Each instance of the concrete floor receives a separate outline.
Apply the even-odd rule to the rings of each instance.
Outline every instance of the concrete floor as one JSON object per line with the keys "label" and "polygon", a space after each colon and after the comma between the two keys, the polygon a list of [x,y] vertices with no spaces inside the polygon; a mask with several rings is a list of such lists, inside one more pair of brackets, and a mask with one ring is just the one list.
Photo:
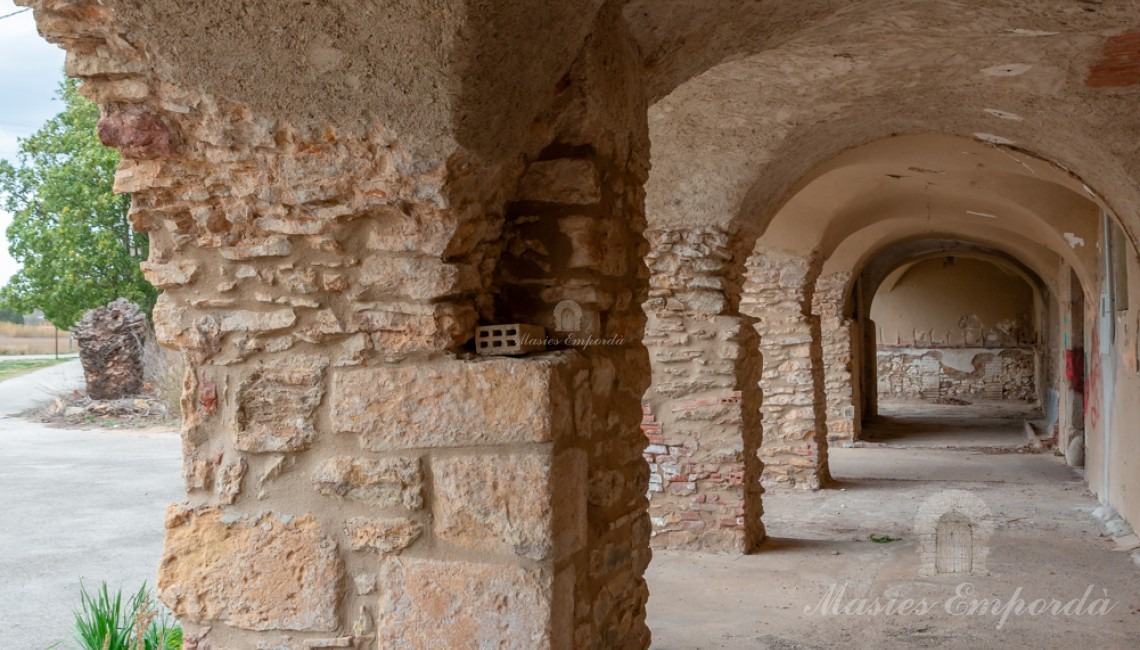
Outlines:
{"label": "concrete floor", "polygon": [[78,604],[81,579],[90,589],[104,580],[127,591],[134,591],[145,581],[152,586],[162,547],[164,507],[182,498],[179,437],[173,432],[137,432],[53,429],[12,416],[69,388],[82,386],[82,374],[77,360],[8,380],[0,383],[0,498],[3,504],[0,532],[0,650],[41,650],[60,640],[69,648],[74,609]]}
{"label": "concrete floor", "polygon": [[[831,449],[832,473],[839,479],[836,488],[817,492],[769,492],[764,495],[765,523],[771,539],[762,552],[745,558],[657,551],[646,576],[650,587],[649,624],[658,650],[869,648],[1082,648],[1134,650],[1140,646],[1140,568],[1102,536],[1090,513],[1098,504],[1077,473],[1052,454],[1022,454],[1011,450],[1024,441],[1021,430],[1025,409],[946,407],[924,409],[903,405],[868,434],[875,442],[864,448]],[[996,525],[987,564],[989,575],[921,577],[913,524],[919,506],[930,496],[947,489],[968,490],[986,502]],[[1086,604],[1107,596],[1115,606],[1105,615],[1009,615],[999,630],[1000,614],[962,615],[956,608],[981,599],[1000,600],[999,611],[1019,597],[1027,604],[1036,599],[1079,600],[1092,585]],[[881,604],[926,598],[928,612],[859,614],[857,598],[879,599]],[[834,595],[844,585],[838,614],[814,611],[831,589]],[[902,538],[883,545],[867,540],[871,534]],[[955,598],[962,583],[970,583],[974,595]],[[971,411],[982,411],[982,418],[969,418]]]}

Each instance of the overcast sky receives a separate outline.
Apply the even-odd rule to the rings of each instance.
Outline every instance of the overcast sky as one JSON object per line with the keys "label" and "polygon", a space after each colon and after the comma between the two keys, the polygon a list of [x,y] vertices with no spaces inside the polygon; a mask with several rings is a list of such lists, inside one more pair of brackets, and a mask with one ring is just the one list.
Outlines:
{"label": "overcast sky", "polygon": [[[31,11],[27,11],[8,18],[0,18],[0,158],[14,162],[17,149],[17,138],[28,136],[63,107],[55,97],[55,91],[61,79],[64,55],[62,50],[44,41],[37,33]],[[7,240],[0,241],[0,286],[17,270],[17,264],[7,255]],[[21,10],[10,0],[0,0],[0,17]],[[0,236],[7,228],[12,216],[0,210]]]}

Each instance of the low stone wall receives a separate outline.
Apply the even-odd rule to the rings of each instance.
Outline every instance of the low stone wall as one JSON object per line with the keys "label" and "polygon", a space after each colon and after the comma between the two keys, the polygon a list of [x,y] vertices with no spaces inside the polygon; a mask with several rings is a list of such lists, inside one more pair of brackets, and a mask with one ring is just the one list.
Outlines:
{"label": "low stone wall", "polygon": [[880,347],[877,353],[879,399],[998,399],[1031,401],[1037,398],[1035,375],[1035,350],[1024,347],[996,348],[906,348]]}

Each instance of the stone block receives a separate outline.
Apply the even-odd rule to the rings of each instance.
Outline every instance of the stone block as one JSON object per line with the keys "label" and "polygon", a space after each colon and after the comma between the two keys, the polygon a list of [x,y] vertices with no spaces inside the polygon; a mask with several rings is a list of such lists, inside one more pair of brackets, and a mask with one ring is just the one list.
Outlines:
{"label": "stone block", "polygon": [[310,446],[316,433],[314,423],[316,410],[324,394],[322,376],[327,360],[299,357],[278,360],[259,368],[244,379],[237,389],[236,402],[235,448],[249,452],[276,452],[305,450]]}
{"label": "stone block", "polygon": [[213,508],[193,510],[173,505],[167,512],[165,548],[158,576],[158,597],[181,621],[202,624],[216,622],[248,630],[284,630],[328,632],[338,629],[337,606],[343,580],[343,569],[336,552],[335,542],[328,538],[311,515],[296,518],[278,515],[267,515],[256,518],[233,517]]}
{"label": "stone block", "polygon": [[445,263],[437,257],[412,256],[374,255],[365,259],[360,269],[359,281],[362,285],[370,287],[381,294],[416,300],[429,300],[475,288],[479,282],[478,272],[462,269],[459,265]]}
{"label": "stone block", "polygon": [[243,457],[226,463],[218,474],[216,489],[218,502],[227,505],[233,504],[241,492],[243,479],[249,466]]}
{"label": "stone block", "polygon": [[[376,618],[379,648],[497,648],[503,650],[527,650],[558,645],[552,637],[552,618],[562,620],[554,610],[552,579],[548,571],[514,566],[402,557],[385,559],[380,572],[380,583],[384,585]],[[573,607],[570,602],[560,602],[561,607]]]}
{"label": "stone block", "polygon": [[337,431],[360,434],[363,447],[374,452],[409,448],[466,446],[550,441],[572,426],[569,392],[563,379],[575,355],[571,353],[554,353],[524,359],[492,358],[475,361],[448,360],[424,364],[339,370],[334,373],[331,391],[331,418]]}
{"label": "stone block", "polygon": [[100,141],[106,146],[117,149],[126,158],[147,160],[168,157],[174,149],[170,131],[163,121],[153,113],[141,107],[132,107],[124,109],[107,111],[99,120],[97,130]]}
{"label": "stone block", "polygon": [[263,239],[244,241],[234,246],[222,249],[220,253],[224,259],[237,261],[268,257],[280,257],[289,255],[292,251],[292,246],[287,236],[281,235],[275,235]]}
{"label": "stone block", "polygon": [[475,551],[522,555],[534,559],[558,558],[578,549],[585,540],[586,461],[583,451],[567,451],[560,455],[554,472],[548,455],[521,454],[465,456],[437,459],[432,464],[436,497],[433,503],[434,531],[439,539]]}
{"label": "stone block", "polygon": [[248,332],[253,333],[264,332],[282,329],[293,326],[296,321],[295,311],[289,308],[264,312],[259,312],[243,310],[226,311],[217,313],[218,324],[222,333],[237,332]]}
{"label": "stone block", "polygon": [[148,282],[160,289],[168,289],[186,285],[192,282],[199,268],[199,264],[193,260],[183,259],[168,263],[162,263],[147,261],[142,262],[140,266]]}
{"label": "stone block", "polygon": [[341,456],[328,459],[315,469],[312,478],[313,484],[322,495],[342,497],[367,503],[378,508],[392,508],[402,506],[410,511],[421,508],[423,503],[422,492],[423,477],[419,458],[401,457],[374,459]]}
{"label": "stone block", "polygon": [[365,332],[372,334],[373,342],[378,351],[393,352],[407,352],[424,349],[437,350],[452,348],[469,340],[473,333],[478,316],[469,304],[435,303],[430,304],[397,302],[393,303],[362,303],[349,317],[345,328],[348,333]]}
{"label": "stone block", "polygon": [[383,554],[396,554],[409,546],[422,534],[423,526],[418,522],[404,518],[381,519],[362,517],[349,519],[345,532],[349,547],[355,551],[367,550]]}
{"label": "stone block", "polygon": [[613,222],[581,215],[572,215],[558,219],[558,228],[569,240],[569,252],[565,262],[567,268],[582,268],[595,269],[604,275],[621,275],[625,273],[626,247]]}
{"label": "stone block", "polygon": [[376,205],[367,212],[360,237],[369,250],[393,253],[418,253],[452,259],[462,256],[470,252],[484,240],[497,238],[501,225],[486,217],[414,205],[405,205],[402,209],[388,205]]}
{"label": "stone block", "polygon": [[519,190],[519,200],[581,205],[595,204],[601,200],[601,188],[596,167],[592,161],[580,159],[557,159],[531,163],[520,181]]}

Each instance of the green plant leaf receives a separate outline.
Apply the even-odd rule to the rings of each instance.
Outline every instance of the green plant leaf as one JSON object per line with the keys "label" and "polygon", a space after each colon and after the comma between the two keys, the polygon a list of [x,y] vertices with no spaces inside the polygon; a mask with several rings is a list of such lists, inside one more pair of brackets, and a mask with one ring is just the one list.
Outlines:
{"label": "green plant leaf", "polygon": [[111,594],[105,581],[94,594],[89,593],[81,582],[80,608],[76,613],[74,637],[82,650],[137,650],[140,646],[136,628],[142,627],[141,647],[145,650],[180,650],[182,643],[182,628],[167,613],[156,605],[145,583],[124,603],[121,590]]}

